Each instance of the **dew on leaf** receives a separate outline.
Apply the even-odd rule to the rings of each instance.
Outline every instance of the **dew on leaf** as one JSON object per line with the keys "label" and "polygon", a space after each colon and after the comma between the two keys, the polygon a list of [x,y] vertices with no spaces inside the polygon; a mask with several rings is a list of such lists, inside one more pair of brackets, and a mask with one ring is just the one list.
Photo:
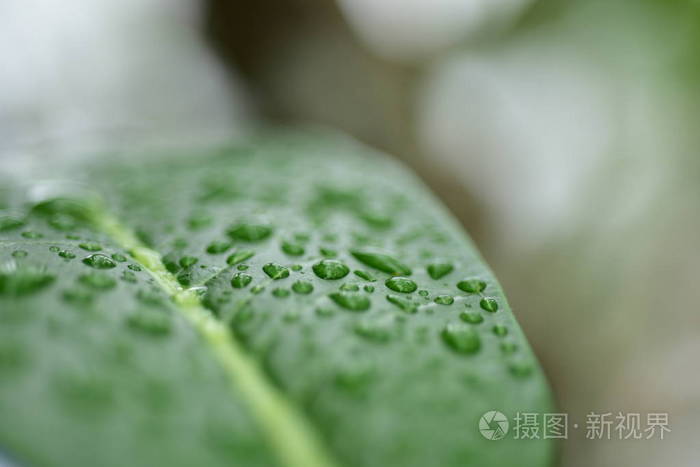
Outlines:
{"label": "dew on leaf", "polygon": [[183,268],[188,268],[192,266],[198,262],[200,260],[196,257],[192,256],[183,256],[179,261],[179,265]]}
{"label": "dew on leaf", "polygon": [[261,284],[257,284],[251,288],[251,293],[255,294],[259,294],[265,290],[265,286]]}
{"label": "dew on leaf", "polygon": [[468,293],[479,293],[483,291],[486,287],[486,282],[482,280],[474,278],[466,279],[458,282],[457,287],[461,290]]}
{"label": "dew on leaf", "polygon": [[186,222],[187,226],[190,230],[199,230],[203,228],[207,227],[212,224],[213,220],[212,216],[205,212],[197,212],[190,215]]}
{"label": "dew on leaf", "polygon": [[404,312],[413,314],[417,312],[418,308],[416,304],[410,300],[406,298],[391,294],[390,294],[386,296],[388,302],[394,305]]}
{"label": "dew on leaf", "polygon": [[329,258],[333,258],[337,256],[338,255],[337,251],[332,249],[328,248],[321,247],[319,250],[320,254],[325,257]]}
{"label": "dew on leaf", "polygon": [[443,305],[450,305],[454,303],[454,299],[452,296],[448,295],[439,295],[435,297],[434,301],[436,304]]}
{"label": "dew on leaf", "polygon": [[150,308],[145,309],[140,309],[130,315],[127,319],[127,324],[130,329],[155,337],[164,336],[168,335],[171,330],[171,325],[170,318],[166,313]]}
{"label": "dew on leaf", "polygon": [[78,244],[78,246],[83,249],[87,251],[93,252],[102,250],[102,246],[98,243],[94,242],[83,242]]}
{"label": "dew on leaf", "polygon": [[280,288],[276,288],[271,291],[272,295],[278,298],[285,298],[289,296],[290,295],[290,291],[286,289]]}
{"label": "dew on leaf", "polygon": [[227,233],[232,239],[247,242],[259,242],[268,238],[272,233],[272,227],[265,224],[242,223],[233,226],[227,230]]}
{"label": "dew on leaf", "polygon": [[25,231],[20,235],[24,238],[31,239],[38,239],[43,238],[43,234],[33,231]]}
{"label": "dew on leaf", "polygon": [[493,326],[492,330],[494,334],[500,337],[505,336],[508,334],[508,330],[506,326],[498,324]]}
{"label": "dew on leaf", "polygon": [[15,258],[23,258],[28,256],[28,251],[19,249],[12,252],[11,256]]}
{"label": "dew on leaf", "polygon": [[126,267],[128,267],[128,269],[138,272],[142,270],[142,268],[138,265],[134,264],[130,264]]}
{"label": "dew on leaf", "polygon": [[292,285],[292,289],[295,293],[302,294],[310,294],[314,290],[314,286],[311,282],[303,280],[296,280]]}
{"label": "dew on leaf", "polygon": [[343,291],[358,291],[359,289],[359,285],[352,283],[345,283],[340,286],[339,289]]}
{"label": "dew on leaf", "polygon": [[251,275],[244,273],[237,273],[232,276],[231,283],[232,287],[237,288],[243,288],[247,286],[253,279]]}
{"label": "dew on leaf", "polygon": [[413,280],[403,277],[392,277],[386,280],[385,285],[390,289],[396,292],[403,293],[410,293],[414,292],[417,288],[416,284]]}
{"label": "dew on leaf", "polygon": [[423,289],[418,291],[418,294],[423,297],[427,297],[429,296],[429,292],[427,290]]}
{"label": "dew on leaf", "polygon": [[349,272],[349,268],[341,262],[336,260],[325,259],[313,265],[312,269],[319,278],[327,280],[337,280],[346,276]]}
{"label": "dew on leaf", "polygon": [[133,283],[137,283],[137,278],[136,274],[132,271],[128,270],[124,270],[121,276],[121,279],[127,282]]}
{"label": "dew on leaf", "polygon": [[254,256],[255,252],[251,250],[243,249],[245,250],[237,250],[233,253],[227,257],[226,261],[228,265],[235,265],[240,263]]}
{"label": "dew on leaf", "polygon": [[290,275],[289,269],[287,267],[274,263],[268,263],[263,266],[263,270],[270,278],[274,280],[278,280],[286,278]]}
{"label": "dew on leaf", "polygon": [[374,282],[375,280],[373,276],[367,272],[362,270],[356,270],[355,269],[354,274],[362,279],[370,282]]}
{"label": "dew on leaf", "polygon": [[205,251],[210,254],[219,254],[224,253],[231,248],[232,244],[227,241],[213,241],[206,247]]}
{"label": "dew on leaf", "polygon": [[474,311],[463,311],[460,315],[460,319],[468,323],[473,324],[477,324],[483,322],[484,319],[480,312]]}
{"label": "dew on leaf", "polygon": [[353,249],[350,252],[357,260],[366,265],[391,275],[404,276],[411,275],[412,270],[391,256],[386,254],[364,249]]}
{"label": "dew on leaf", "polygon": [[239,264],[236,269],[240,271],[245,271],[249,269],[249,265],[245,264]]}
{"label": "dew on leaf", "polygon": [[113,288],[116,284],[116,280],[108,274],[95,272],[95,273],[84,274],[78,277],[79,282],[93,289],[100,290],[107,290]]}
{"label": "dew on leaf", "polygon": [[111,257],[112,259],[118,262],[126,262],[127,260],[127,259],[124,255],[117,253],[115,253],[111,255]]}
{"label": "dew on leaf", "polygon": [[332,308],[326,307],[320,307],[315,309],[315,311],[317,315],[324,318],[334,316],[335,312]]}
{"label": "dew on leaf", "polygon": [[0,295],[12,296],[16,297],[30,295],[35,293],[49,285],[55,280],[55,276],[44,271],[33,269],[18,269],[13,271],[4,273],[0,272]]}
{"label": "dew on leaf", "polygon": [[69,260],[73,259],[77,256],[75,254],[71,252],[66,250],[63,250],[58,253],[59,257]]}
{"label": "dew on leaf", "polygon": [[82,262],[87,265],[93,268],[100,269],[110,269],[116,267],[116,263],[108,257],[102,254],[93,254],[83,259]]}
{"label": "dew on leaf", "polygon": [[367,311],[370,307],[370,299],[365,295],[354,292],[345,292],[344,291],[331,293],[329,296],[334,302],[343,308],[352,311]]}
{"label": "dew on leaf", "polygon": [[466,324],[456,323],[449,323],[443,330],[441,334],[443,340],[450,348],[459,353],[470,354],[477,352],[480,348],[481,344],[480,338],[478,332]]}
{"label": "dew on leaf", "polygon": [[362,288],[368,293],[373,293],[375,289],[375,287],[371,285],[366,285]]}
{"label": "dew on leaf", "polygon": [[517,358],[508,363],[508,369],[512,375],[519,378],[522,378],[530,376],[533,370],[533,365],[529,360]]}
{"label": "dew on leaf", "polygon": [[281,245],[281,248],[284,253],[291,256],[300,256],[305,253],[305,249],[302,245],[288,241],[284,241]]}
{"label": "dew on leaf", "polygon": [[12,230],[19,228],[25,225],[25,222],[21,219],[9,216],[0,216],[0,232]]}
{"label": "dew on leaf", "polygon": [[392,339],[392,329],[391,324],[385,321],[371,320],[362,320],[354,326],[354,332],[358,335],[369,341],[380,343],[385,343]]}
{"label": "dew on leaf", "polygon": [[60,250],[61,249],[57,246],[49,246],[49,251],[54,253],[58,253]]}
{"label": "dew on leaf", "polygon": [[480,300],[480,307],[486,311],[493,312],[495,312],[500,308],[496,299],[492,297],[485,297]]}
{"label": "dew on leaf", "polygon": [[443,277],[453,271],[454,267],[451,263],[446,263],[433,263],[427,266],[427,271],[430,277],[435,280],[441,279]]}
{"label": "dew on leaf", "polygon": [[517,349],[517,344],[511,341],[505,341],[500,344],[500,348],[503,353],[507,355],[509,355],[515,353]]}

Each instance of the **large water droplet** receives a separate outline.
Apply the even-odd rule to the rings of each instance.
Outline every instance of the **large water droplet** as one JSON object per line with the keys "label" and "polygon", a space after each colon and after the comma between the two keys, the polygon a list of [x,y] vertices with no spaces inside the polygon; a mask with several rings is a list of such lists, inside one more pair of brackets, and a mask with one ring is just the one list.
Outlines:
{"label": "large water droplet", "polygon": [[451,263],[434,263],[427,266],[427,271],[429,275],[432,279],[437,280],[443,277],[453,271],[454,267]]}
{"label": "large water droplet", "polygon": [[83,259],[82,262],[87,265],[94,268],[99,269],[110,269],[116,267],[116,263],[108,257],[102,254],[93,254]]}
{"label": "large water droplet", "polygon": [[413,280],[403,277],[393,277],[385,280],[385,285],[390,289],[397,292],[404,293],[410,293],[414,292],[417,288],[416,284]]}
{"label": "large water droplet", "polygon": [[475,278],[467,279],[461,281],[457,283],[457,287],[461,290],[468,293],[479,293],[483,291],[486,287],[486,283],[482,280]]}
{"label": "large water droplet", "polygon": [[477,352],[479,349],[481,344],[478,332],[466,324],[456,323],[449,323],[444,329],[441,334],[444,342],[452,349],[457,352],[465,354],[471,354]]}
{"label": "large water droplet", "polygon": [[351,252],[352,256],[364,264],[389,274],[401,276],[406,276],[411,275],[412,270],[394,258],[386,254],[364,249],[353,249]]}
{"label": "large water droplet", "polygon": [[240,223],[228,229],[227,234],[232,238],[236,240],[250,242],[257,242],[267,239],[272,233],[272,227],[264,224]]}
{"label": "large water droplet", "polygon": [[349,268],[341,262],[336,260],[321,260],[321,261],[313,265],[312,269],[319,278],[327,280],[337,280],[346,276],[349,272]]}
{"label": "large water droplet", "polygon": [[369,309],[371,303],[369,299],[366,295],[355,292],[346,292],[342,291],[340,292],[331,293],[329,296],[334,302],[343,308],[352,311],[365,311]]}
{"label": "large water droplet", "polygon": [[286,278],[291,274],[288,268],[278,264],[274,263],[268,263],[263,266],[263,270],[268,276],[274,280],[277,280]]}

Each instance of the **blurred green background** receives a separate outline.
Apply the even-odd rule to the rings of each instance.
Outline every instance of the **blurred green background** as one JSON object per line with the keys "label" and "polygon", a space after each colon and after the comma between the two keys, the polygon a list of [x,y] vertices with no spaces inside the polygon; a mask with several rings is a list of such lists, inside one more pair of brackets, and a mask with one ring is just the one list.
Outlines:
{"label": "blurred green background", "polygon": [[[699,279],[700,145],[700,2],[689,0],[337,0],[265,0],[251,2],[169,0],[77,1],[69,5],[49,0],[5,0],[0,7],[0,161],[10,174],[29,159],[44,158],[49,165],[98,149],[209,143],[240,136],[267,124],[310,123],[341,129],[402,159],[422,177],[460,219],[495,270],[554,387],[560,407],[578,427],[560,447],[562,466],[656,465],[695,466],[700,458],[695,432],[700,426],[700,379],[696,359],[700,352],[700,316],[695,282]],[[669,412],[671,432],[662,440],[586,440],[586,413],[634,413]]]}

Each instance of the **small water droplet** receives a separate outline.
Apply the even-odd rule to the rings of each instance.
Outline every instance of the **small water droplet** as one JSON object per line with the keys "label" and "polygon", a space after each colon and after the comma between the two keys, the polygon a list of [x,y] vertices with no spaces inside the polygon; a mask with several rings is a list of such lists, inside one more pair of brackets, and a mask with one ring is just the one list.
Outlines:
{"label": "small water droplet", "polygon": [[356,270],[355,269],[354,274],[362,279],[370,282],[374,282],[375,280],[373,276],[367,272],[362,270]]}
{"label": "small water droplet", "polygon": [[229,256],[226,261],[228,265],[235,265],[244,261],[254,256],[255,252],[251,250],[237,250]]}
{"label": "small water droplet", "polygon": [[25,225],[25,222],[21,219],[9,216],[0,216],[0,232],[8,231],[19,228]]}
{"label": "small water droplet", "polygon": [[486,287],[486,282],[482,280],[474,278],[466,279],[461,281],[457,283],[457,287],[461,290],[468,293],[479,293],[483,291]]}
{"label": "small water droplet", "polygon": [[365,295],[354,292],[344,292],[339,292],[331,293],[329,296],[334,302],[343,308],[352,311],[365,311],[369,309],[371,303],[368,297]]}
{"label": "small water droplet", "polygon": [[227,232],[228,235],[235,240],[250,242],[259,242],[269,237],[272,233],[272,227],[268,225],[262,224],[242,223],[231,227]]}
{"label": "small water droplet", "polygon": [[314,264],[312,268],[314,272],[319,278],[327,280],[337,280],[343,278],[349,273],[349,269],[346,265],[339,261],[326,259]]}
{"label": "small water droplet", "polygon": [[63,250],[58,253],[58,254],[60,257],[65,259],[68,260],[74,259],[76,256],[75,254],[71,252],[66,250]]}
{"label": "small water droplet", "polygon": [[127,271],[123,271],[121,278],[123,280],[127,282],[133,283],[137,283],[137,278],[136,274],[132,271],[125,270]]}
{"label": "small water droplet", "polygon": [[179,265],[183,268],[188,268],[192,266],[197,263],[199,259],[197,257],[191,256],[183,256],[179,261]]}
{"label": "small water droplet", "polygon": [[418,307],[415,303],[408,299],[395,295],[390,294],[386,296],[388,302],[389,302],[396,306],[401,310],[407,313],[411,313],[412,314],[418,312]]}
{"label": "small water droplet", "polygon": [[232,244],[227,241],[213,241],[206,247],[205,251],[210,254],[219,254],[224,253],[231,248]]}
{"label": "small water droplet", "polygon": [[483,322],[484,319],[480,312],[474,311],[464,311],[460,314],[460,318],[464,321],[471,324],[477,324]]}
{"label": "small water droplet", "polygon": [[494,334],[500,337],[506,336],[508,334],[508,330],[506,326],[498,324],[493,326],[492,330]]}
{"label": "small water droplet", "polygon": [[452,349],[457,352],[465,354],[471,354],[477,352],[480,348],[481,345],[480,338],[477,331],[465,324],[457,323],[449,323],[444,329],[441,334],[444,342]]}
{"label": "small water droplet", "polygon": [[291,266],[291,270],[297,272],[302,270],[303,268],[303,266],[299,264],[295,264]]}
{"label": "small water droplet", "polygon": [[507,355],[509,355],[515,353],[517,349],[517,344],[511,341],[505,341],[500,344],[500,348],[503,353]]}
{"label": "small water droplet", "polygon": [[485,297],[480,300],[480,307],[486,311],[493,312],[495,312],[500,308],[496,299],[492,297]]}
{"label": "small water droplet", "polygon": [[528,377],[532,373],[533,369],[533,365],[529,360],[516,358],[509,363],[508,366],[510,372],[513,376],[521,378]]}
{"label": "small water droplet", "polygon": [[443,305],[450,305],[454,303],[454,299],[452,296],[448,295],[440,295],[436,297],[435,297],[434,301],[436,304]]}
{"label": "small water droplet", "polygon": [[77,219],[70,215],[62,213],[57,213],[49,217],[48,224],[52,227],[57,230],[64,231],[69,231],[75,229],[78,225]]}
{"label": "small water droplet", "polygon": [[127,259],[124,255],[117,253],[115,253],[111,255],[111,257],[112,259],[118,262],[126,262],[127,260]]}
{"label": "small water droplet", "polygon": [[116,263],[108,257],[102,254],[93,254],[83,259],[82,262],[87,265],[94,268],[99,269],[110,269],[116,267]]}
{"label": "small water droplet", "polygon": [[317,315],[324,318],[334,316],[335,312],[332,308],[324,307],[320,307],[315,309],[315,311]]}
{"label": "small water droplet", "polygon": [[290,275],[289,269],[281,265],[274,263],[268,263],[263,266],[263,270],[268,276],[274,280],[278,280],[286,278]]}
{"label": "small water droplet", "polygon": [[375,289],[375,287],[371,285],[366,285],[362,288],[368,293],[373,293]]}
{"label": "small water droplet", "polygon": [[392,330],[391,323],[386,321],[372,320],[362,320],[354,326],[354,331],[357,335],[362,337],[367,340],[378,343],[385,343],[391,340],[392,336]]}
{"label": "small water droplet", "polygon": [[393,277],[385,280],[385,285],[390,289],[396,292],[405,293],[410,293],[414,292],[417,288],[416,284],[413,280],[403,277]]}
{"label": "small water droplet", "polygon": [[101,290],[105,290],[113,288],[116,284],[116,280],[112,277],[104,273],[91,273],[79,276],[78,280],[84,285],[94,289]]}
{"label": "small water droplet", "polygon": [[79,247],[87,251],[93,252],[102,250],[102,246],[99,244],[95,242],[83,242],[79,244]]}
{"label": "small water droplet", "polygon": [[237,288],[243,288],[250,284],[253,278],[249,274],[243,273],[237,273],[232,276],[231,283],[232,287]]}
{"label": "small water droplet", "polygon": [[340,286],[339,289],[343,291],[358,291],[359,289],[359,285],[352,283],[345,283]]}
{"label": "small water droplet", "polygon": [[213,221],[213,217],[209,214],[203,211],[199,211],[192,214],[187,220],[187,225],[190,230],[198,230],[202,229],[211,225]]}
{"label": "small water droplet", "polygon": [[240,271],[245,271],[249,269],[249,265],[245,264],[239,264],[236,269]]}
{"label": "small water droplet", "polygon": [[290,295],[290,291],[286,289],[280,288],[275,288],[272,292],[271,291],[272,295],[278,298],[285,298],[289,296]]}
{"label": "small water droplet", "polygon": [[366,265],[386,273],[399,276],[407,276],[412,274],[412,270],[391,256],[386,254],[370,250],[360,249],[353,249],[350,252],[357,260]]}
{"label": "small water droplet", "polygon": [[33,231],[26,231],[22,232],[21,236],[28,239],[38,239],[43,238],[43,234]]}
{"label": "small water droplet", "polygon": [[79,305],[84,306],[89,304],[94,301],[94,294],[88,291],[81,288],[71,288],[63,291],[62,296],[65,301],[75,305]]}
{"label": "small water droplet", "polygon": [[295,293],[302,294],[310,294],[314,289],[314,288],[311,282],[303,280],[296,280],[292,285],[292,289]]}
{"label": "small water droplet", "polygon": [[12,252],[11,256],[15,258],[23,258],[28,256],[28,251],[19,249]]}
{"label": "small water droplet", "polygon": [[259,294],[265,290],[265,286],[261,284],[257,284],[251,288],[251,293],[255,294]]}
{"label": "small water droplet", "polygon": [[129,264],[127,267],[132,270],[138,272],[139,272],[143,269],[138,265],[134,264]]}
{"label": "small water droplet", "polygon": [[305,253],[305,249],[302,245],[288,241],[284,241],[281,245],[282,251],[288,255],[293,256],[300,256]]}
{"label": "small water droplet", "polygon": [[59,252],[60,250],[61,249],[57,246],[49,246],[49,251],[55,253]]}
{"label": "small water droplet", "polygon": [[423,289],[418,291],[418,294],[423,297],[427,297],[429,296],[429,292],[426,290]]}
{"label": "small water droplet", "polygon": [[334,250],[329,248],[320,247],[319,251],[321,255],[328,258],[332,258],[337,257],[338,253]]}
{"label": "small water droplet", "polygon": [[433,263],[429,265],[426,268],[429,275],[432,279],[437,280],[443,277],[453,271],[454,267],[451,263]]}
{"label": "small water droplet", "polygon": [[147,308],[138,310],[127,318],[127,324],[130,329],[150,335],[148,336],[160,337],[168,335],[171,331],[171,324],[169,316],[164,312],[151,308]]}

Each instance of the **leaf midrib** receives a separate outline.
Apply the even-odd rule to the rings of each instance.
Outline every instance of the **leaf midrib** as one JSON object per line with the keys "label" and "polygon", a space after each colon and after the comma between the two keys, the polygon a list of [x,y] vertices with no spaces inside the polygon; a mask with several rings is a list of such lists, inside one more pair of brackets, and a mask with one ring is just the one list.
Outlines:
{"label": "leaf midrib", "polygon": [[91,217],[95,227],[110,237],[121,247],[128,251],[137,262],[151,274],[162,289],[172,298],[178,309],[202,336],[225,373],[232,387],[241,393],[281,463],[289,467],[338,467],[336,463],[328,452],[315,428],[285,395],[265,375],[255,361],[235,338],[226,326],[202,305],[198,294],[191,289],[182,288],[175,276],[166,269],[160,254],[144,245],[126,225],[103,209],[93,209]]}

